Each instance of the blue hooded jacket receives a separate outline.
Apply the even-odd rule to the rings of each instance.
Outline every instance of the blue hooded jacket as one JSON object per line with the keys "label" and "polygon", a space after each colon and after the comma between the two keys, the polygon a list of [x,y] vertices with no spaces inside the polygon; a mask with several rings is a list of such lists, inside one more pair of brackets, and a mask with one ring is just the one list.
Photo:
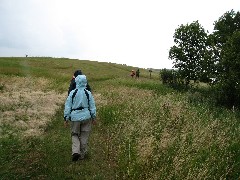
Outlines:
{"label": "blue hooded jacket", "polygon": [[[71,116],[71,121],[83,121],[96,118],[96,109],[94,97],[93,97],[91,92],[85,89],[87,84],[87,80],[85,75],[78,75],[75,79],[76,85],[76,89],[72,90],[68,96],[65,103],[64,116],[66,120],[69,120]],[[88,93],[88,98],[87,96]],[[89,96],[89,101],[88,99]]]}

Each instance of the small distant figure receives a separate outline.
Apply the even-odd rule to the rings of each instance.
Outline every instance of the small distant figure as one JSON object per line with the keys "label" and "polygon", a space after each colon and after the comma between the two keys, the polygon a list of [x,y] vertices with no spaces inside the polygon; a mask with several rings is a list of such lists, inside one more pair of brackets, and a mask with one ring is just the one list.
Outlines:
{"label": "small distant figure", "polygon": [[132,69],[130,76],[133,78],[135,75],[135,71],[133,70]]}
{"label": "small distant figure", "polygon": [[152,69],[149,69],[150,76],[150,80],[151,78]]}
{"label": "small distant figure", "polygon": [[137,69],[136,74],[136,78],[139,78],[140,71],[141,70]]}
{"label": "small distant figure", "polygon": [[27,53],[26,56],[27,57],[28,57]]}

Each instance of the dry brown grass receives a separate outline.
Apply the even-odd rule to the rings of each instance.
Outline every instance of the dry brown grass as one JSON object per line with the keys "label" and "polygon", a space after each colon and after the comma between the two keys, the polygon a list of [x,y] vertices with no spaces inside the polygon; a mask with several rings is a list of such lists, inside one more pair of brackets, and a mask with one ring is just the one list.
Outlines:
{"label": "dry brown grass", "polygon": [[49,84],[51,83],[50,80],[44,78],[22,77],[11,77],[4,78],[4,77],[0,79],[0,83],[3,89],[0,93],[1,110],[0,121],[0,137],[7,137],[10,135],[20,135],[21,137],[32,136],[37,136],[41,135],[45,128],[47,124],[51,119],[55,113],[58,108],[63,104],[67,94],[59,94],[54,91],[47,91]]}

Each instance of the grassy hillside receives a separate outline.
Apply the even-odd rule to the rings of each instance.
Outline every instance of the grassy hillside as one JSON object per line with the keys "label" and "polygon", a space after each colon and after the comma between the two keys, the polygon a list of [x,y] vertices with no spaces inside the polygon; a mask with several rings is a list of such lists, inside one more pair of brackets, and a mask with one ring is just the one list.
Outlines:
{"label": "grassy hillside", "polygon": [[[28,77],[40,77],[49,79],[56,82],[52,82],[55,86],[50,87],[58,91],[65,91],[68,86],[74,71],[80,69],[86,74],[90,83],[93,81],[101,81],[109,79],[112,79],[120,77],[129,77],[130,73],[132,69],[136,70],[138,68],[128,66],[110,63],[81,60],[81,61],[73,59],[49,58],[0,58],[0,62],[1,64],[0,69],[1,75],[13,76]],[[141,69],[141,76],[149,78],[149,73],[146,69]],[[159,75],[155,72],[156,73],[152,73],[152,79],[157,79]]]}
{"label": "grassy hillside", "polygon": [[[136,68],[117,64],[67,59],[41,58],[0,58],[0,108],[1,112],[0,119],[0,179],[144,179],[240,179],[240,131],[239,112],[213,106],[198,92],[178,92],[164,86],[159,82],[158,73],[152,73],[152,79],[149,79],[149,71],[140,68],[140,79],[132,79],[129,75],[131,70]],[[69,128],[63,128],[63,105],[66,98],[69,82],[73,73],[77,69],[81,69],[87,76],[93,92],[97,107],[98,123],[93,129],[89,144],[89,153],[87,159],[75,163],[71,163],[71,145]]]}

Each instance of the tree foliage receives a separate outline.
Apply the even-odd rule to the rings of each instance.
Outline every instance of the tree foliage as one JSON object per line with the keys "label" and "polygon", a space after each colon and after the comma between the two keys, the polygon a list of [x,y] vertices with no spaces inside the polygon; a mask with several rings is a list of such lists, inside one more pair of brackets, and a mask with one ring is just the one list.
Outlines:
{"label": "tree foliage", "polygon": [[240,13],[238,12],[236,13],[232,10],[225,13],[216,21],[215,20],[214,26],[214,30],[213,34],[215,38],[215,44],[221,47],[228,41],[228,37],[229,39],[233,34],[235,31],[240,30]]}
{"label": "tree foliage", "polygon": [[180,26],[175,30],[174,37],[175,45],[170,48],[169,55],[169,59],[173,60],[174,68],[177,68],[181,78],[184,78],[187,86],[189,84],[190,80],[208,82],[210,78],[217,78],[215,89],[218,102],[226,104],[230,106],[240,105],[240,29],[240,12],[235,12],[232,10],[223,14],[218,20],[214,22],[214,29],[213,33],[208,35],[200,24],[196,21],[190,24]]}
{"label": "tree foliage", "polygon": [[240,105],[240,64],[240,13],[238,12],[236,13],[232,10],[223,14],[215,23],[212,41],[213,46],[218,51],[215,51],[215,65],[216,77],[218,80],[217,86],[216,86],[218,101],[229,106],[236,106]]}
{"label": "tree foliage", "polygon": [[236,13],[232,10],[223,14],[214,24],[214,31],[211,35],[211,44],[212,49],[215,49],[212,51],[214,54],[214,58],[216,66],[216,68],[217,76],[220,72],[221,74],[221,65],[219,68],[218,63],[222,60],[222,56],[221,53],[223,49],[225,44],[228,40],[232,36],[235,31],[239,31],[240,29],[240,13],[238,12]]}
{"label": "tree foliage", "polygon": [[167,84],[172,86],[174,85],[181,84],[183,83],[183,79],[181,79],[179,74],[178,71],[174,70],[164,69],[160,71],[160,77],[163,83],[163,84]]}
{"label": "tree foliage", "polygon": [[175,44],[174,46],[170,48],[169,55],[169,59],[173,60],[174,68],[178,68],[180,75],[184,78],[187,86],[191,80],[196,80],[200,78],[200,77],[203,73],[202,66],[204,63],[205,56],[206,52],[207,40],[207,34],[204,29],[199,23],[200,22],[196,21],[194,22],[186,25],[182,25],[175,30],[174,36],[174,40]]}
{"label": "tree foliage", "polygon": [[233,34],[227,41],[224,45],[222,49],[222,56],[221,60],[218,65],[219,71],[217,88],[218,96],[218,101],[231,107],[232,106],[239,106],[240,104],[240,31],[235,31]]}

